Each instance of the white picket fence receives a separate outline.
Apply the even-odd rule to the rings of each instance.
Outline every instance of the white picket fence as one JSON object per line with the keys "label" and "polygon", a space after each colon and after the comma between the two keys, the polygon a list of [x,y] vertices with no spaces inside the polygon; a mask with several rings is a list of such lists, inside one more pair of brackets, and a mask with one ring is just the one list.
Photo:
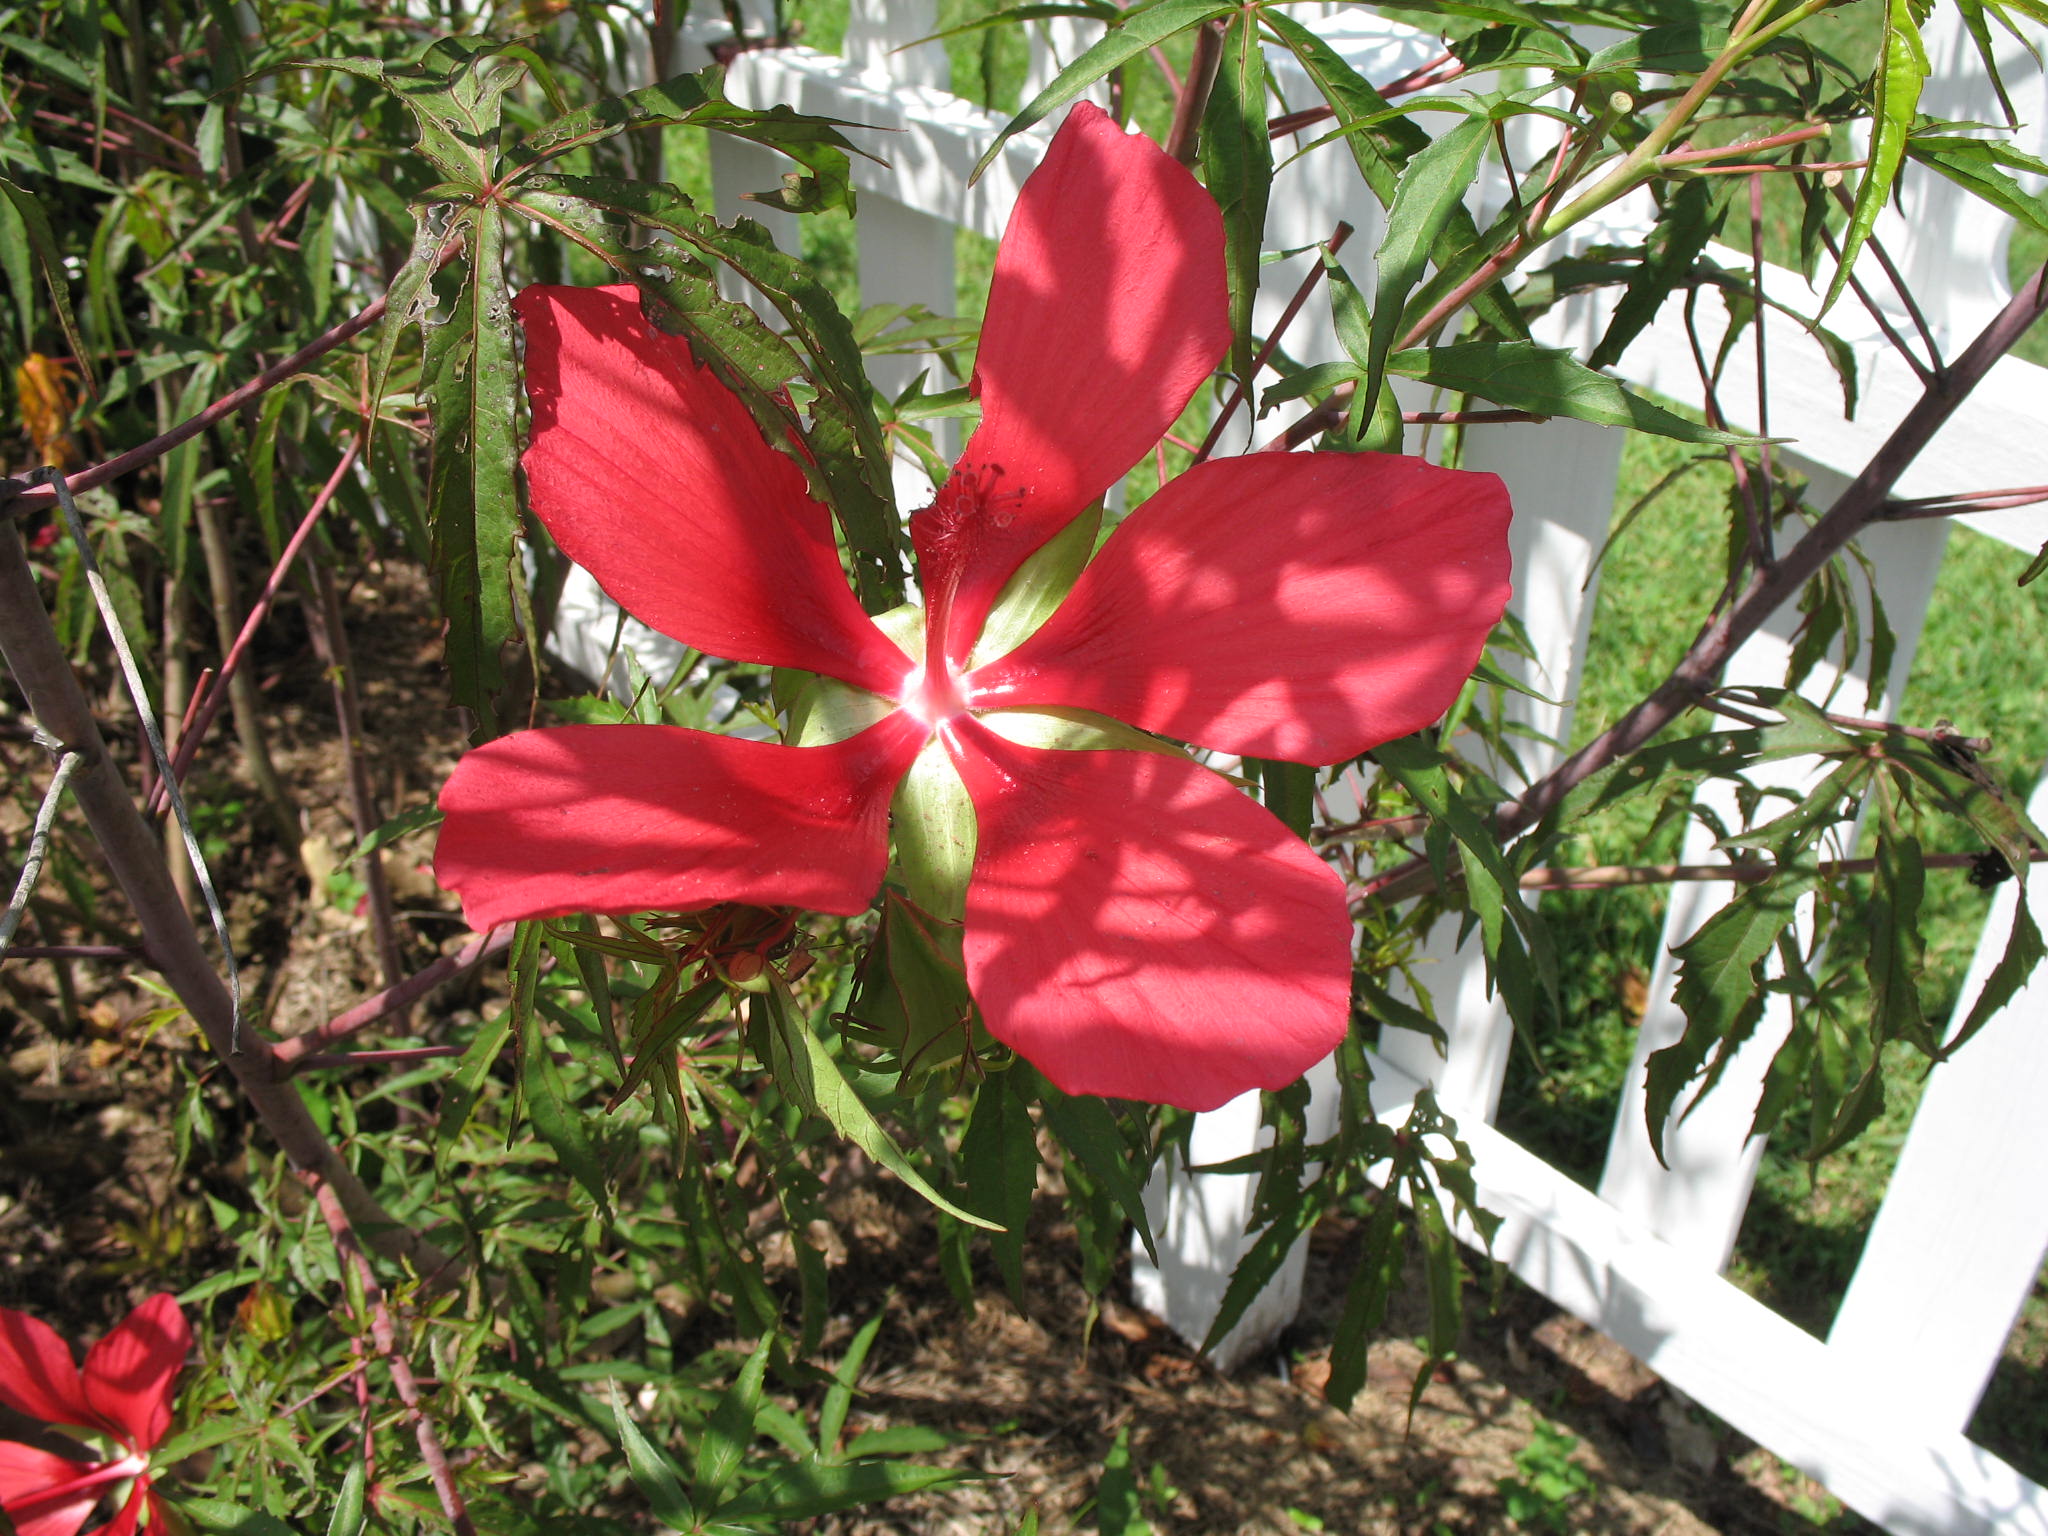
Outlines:
{"label": "white picket fence", "polygon": [[[1791,1020],[1778,1005],[1719,1090],[1667,1137],[1668,1169],[1650,1153],[1640,1093],[1643,1060],[1680,1033],[1668,951],[1733,891],[1703,883],[1677,889],[1599,1192],[1587,1190],[1492,1128],[1510,1032],[1477,962],[1440,930],[1427,948],[1429,984],[1451,1043],[1444,1056],[1424,1037],[1390,1030],[1378,1058],[1377,1109],[1395,1119],[1426,1082],[1471,1141],[1483,1204],[1505,1218],[1492,1253],[1551,1299],[1617,1340],[1694,1400],[1817,1479],[1864,1516],[1897,1533],[2048,1533],[2048,1493],[1963,1434],[2048,1245],[2048,979],[2036,980],[1958,1058],[1934,1071],[1854,1281],[1825,1341],[1796,1328],[1722,1278],[1763,1149],[1745,1135],[1764,1067]],[[855,160],[861,299],[953,310],[955,229],[996,237],[1052,126],[1018,137],[977,185],[966,175],[1003,120],[948,92],[944,49],[914,42],[935,30],[934,0],[856,0],[842,57],[798,47],[740,53],[727,80],[734,100],[842,118],[888,163]],[[1618,431],[1565,421],[1471,429],[1464,462],[1501,473],[1514,493],[1515,604],[1537,649],[1527,680],[1554,699],[1575,693],[1595,593],[1587,580],[1610,517],[1621,443]],[[1851,423],[1824,358],[1784,323],[1770,329],[1770,430],[1798,441],[1785,455],[1823,505],[1865,462],[1919,391],[1851,300],[1829,322],[1858,344],[1864,403]],[[1954,352],[2006,298],[2003,221],[1943,181],[1908,173],[1904,216],[1891,212],[1879,231],[1914,283],[1945,351]],[[1161,1264],[1137,1260],[1139,1297],[1190,1338],[1202,1337],[1245,1244],[1250,1179],[1179,1174],[1153,1189]],[[2028,484],[2048,477],[2048,371],[2007,360],[1903,480],[1903,497]],[[1277,182],[1265,243],[1277,251],[1326,239],[1341,218],[1358,230],[1346,258],[1360,275],[1383,225],[1346,155],[1332,150],[1291,165]],[[1940,565],[1946,522],[1890,523],[1862,540],[1899,642],[1882,708],[1895,709]],[[1391,81],[1435,56],[1437,42],[1358,6],[1295,7],[1370,80]],[[1988,84],[1950,7],[1927,34],[1935,69],[1922,109],[1941,118],[1995,117]],[[796,221],[739,198],[779,182],[777,156],[713,135],[712,164],[719,216],[753,215],[795,250]],[[1696,405],[1702,393],[1682,326],[1670,310],[1622,359],[1622,376]],[[1293,1316],[1303,1263],[1298,1253],[1220,1351],[1225,1361],[1243,1358]],[[1237,1157],[1258,1143],[1255,1097],[1200,1118],[1191,1148],[1197,1164]],[[1091,40],[1090,23],[1063,17],[1036,31],[1027,95]],[[1731,682],[1782,681],[1791,615],[1736,656]],[[2048,150],[2042,85],[2016,43],[2009,80],[2036,154]],[[2030,554],[2048,534],[2048,521],[2025,511],[1960,519]],[[730,33],[716,7],[699,7],[686,25],[677,68],[697,68]],[[2014,899],[2009,885],[1995,905],[1963,993],[1965,1010],[2002,948]],[[1326,301],[1316,298],[1287,337],[1290,350],[1312,362],[1333,353]],[[1584,301],[1549,317],[1545,340],[1591,345],[1605,313]],[[1310,257],[1268,267],[1256,327],[1271,325]],[[1737,362],[1720,397],[1739,425],[1754,426],[1755,382]],[[1516,699],[1524,721],[1557,740],[1569,736],[1569,708]],[[1274,80],[1291,107],[1316,99],[1289,58],[1273,55]],[[1816,298],[1795,274],[1772,270],[1771,292],[1810,313]],[[878,382],[898,388],[919,364],[878,363]],[[1681,857],[1711,861],[1711,840],[1695,830]],[[1531,749],[1525,766],[1539,776],[1558,754]],[[2029,885],[2038,909],[2048,905],[2048,871]],[[621,75],[644,80],[644,61],[623,60]],[[591,588],[570,602],[605,612]],[[2048,780],[2031,810],[2048,820]],[[1610,230],[1643,214],[1625,203]]]}

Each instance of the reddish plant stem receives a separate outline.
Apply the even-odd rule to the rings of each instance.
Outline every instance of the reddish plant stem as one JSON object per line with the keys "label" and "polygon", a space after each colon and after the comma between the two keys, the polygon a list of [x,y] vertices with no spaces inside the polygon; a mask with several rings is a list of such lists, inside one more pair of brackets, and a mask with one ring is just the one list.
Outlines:
{"label": "reddish plant stem", "polygon": [[[152,440],[67,478],[74,494],[92,489],[149,464],[287,380],[311,362],[374,325],[386,314],[388,292],[289,356]],[[0,480],[0,499],[0,511],[15,519],[56,502],[55,491],[47,486],[23,488],[18,480]],[[461,235],[445,243],[437,259],[437,267],[452,261],[462,248]]]}
{"label": "reddish plant stem", "polygon": [[[1379,96],[1387,99],[1448,82],[1465,72],[1465,65],[1453,55],[1447,53],[1379,90]],[[1269,119],[1267,126],[1269,138],[1278,139],[1335,118],[1335,110],[1325,104],[1288,113]]]}
{"label": "reddish plant stem", "polygon": [[2048,501],[2048,484],[1889,502],[1878,515],[1881,520],[1894,521],[1967,514],[1973,512],[2016,508]]}
{"label": "reddish plant stem", "polygon": [[1699,166],[1692,173],[1701,176],[1739,174],[1794,174],[1842,170],[1863,169],[1869,162],[1862,160],[1836,162],[1765,162]]}
{"label": "reddish plant stem", "polygon": [[[1909,286],[1874,232],[1866,237],[1865,244],[1882,269],[1928,351],[1929,365],[1938,374],[1944,366],[1939,347],[1929,324]],[[1834,191],[1837,204],[1846,211],[1853,211],[1853,201],[1844,188],[1836,187]],[[1835,251],[1834,239],[1829,235],[1828,242],[1831,251]]]}
{"label": "reddish plant stem", "polygon": [[276,243],[289,223],[305,208],[317,183],[315,179],[309,178],[300,183],[288,196],[283,206],[275,217],[254,239],[258,246]]}
{"label": "reddish plant stem", "polygon": [[85,761],[71,782],[72,794],[139,922],[145,953],[195,1020],[272,1137],[295,1166],[324,1180],[382,1254],[425,1275],[445,1275],[450,1258],[387,1212],[318,1128],[266,1041],[246,1030],[236,1045],[234,1011],[227,991],[204,951],[190,917],[175,895],[159,844],[117,775],[91,711],[49,618],[12,520],[0,519],[0,649],[31,711],[46,732]]}
{"label": "reddish plant stem", "polygon": [[[1578,166],[1567,172],[1567,162],[1573,160],[1573,135],[1568,130],[1557,147],[1543,191],[1529,211],[1519,231],[1495,254],[1442,298],[1396,342],[1397,349],[1416,346],[1468,300],[1509,269],[1531,243],[1531,232],[1539,228],[1557,197],[1572,184]],[[1260,451],[1290,451],[1344,420],[1356,385],[1344,384],[1334,390],[1328,399],[1260,447]],[[1589,135],[1579,149],[1580,162],[1597,147],[1597,137]]]}
{"label": "reddish plant stem", "polygon": [[[1825,124],[1811,124],[1757,139],[1716,147],[1691,148],[1669,151],[1659,157],[1660,165],[1667,167],[1729,159],[1745,154],[1761,152],[1827,136],[1830,130]],[[1803,164],[1793,168],[1806,170],[1827,169],[1825,165]]]}
{"label": "reddish plant stem", "polygon": [[1225,22],[1208,22],[1197,28],[1188,74],[1177,97],[1173,119],[1164,146],[1167,153],[1182,164],[1192,164],[1196,156],[1200,123],[1208,102],[1220,64]]}
{"label": "reddish plant stem", "polygon": [[[1928,340],[1930,361],[1924,361],[1911,349],[1862,280],[1852,272],[1847,279],[1847,285],[1889,344],[1911,369],[1924,385],[1939,374],[1941,366],[1940,354]],[[1829,253],[1839,262],[1841,253],[1839,245],[1833,234],[1823,226],[1820,235]]]}
{"label": "reddish plant stem", "polygon": [[1404,424],[1439,425],[1465,425],[1531,423],[1547,421],[1551,418],[1536,412],[1516,409],[1479,409],[1459,411],[1403,411],[1400,416]]}
{"label": "reddish plant stem", "polygon": [[343,1261],[355,1268],[370,1315],[371,1338],[378,1355],[384,1360],[395,1389],[411,1421],[423,1463],[443,1509],[459,1536],[476,1536],[476,1530],[457,1487],[448,1460],[431,1423],[422,1408],[418,1384],[406,1355],[398,1347],[397,1332],[387,1300],[357,1239],[349,1212],[326,1183],[312,1173],[300,1175],[313,1193]]}
{"label": "reddish plant stem", "polygon": [[[1766,439],[1770,436],[1766,335],[1769,306],[1760,302],[1764,293],[1763,204],[1763,182],[1761,176],[1751,176],[1749,190],[1752,279],[1758,302],[1751,322],[1757,383],[1757,434]],[[1753,530],[1757,544],[1756,557],[1758,564],[1768,564],[1774,555],[1772,516],[1775,504],[1774,480],[1771,445],[1767,441],[1758,448],[1760,491],[1758,498],[1759,512]],[[1730,448],[1730,458],[1740,461],[1740,450]]]}
{"label": "reddish plant stem", "polygon": [[310,1055],[299,1059],[295,1071],[302,1072],[376,1064],[405,1063],[462,1055],[464,1048],[453,1044],[404,1048],[380,1049]]}
{"label": "reddish plant stem", "polygon": [[503,953],[510,945],[514,929],[508,924],[478,935],[458,953],[436,960],[397,985],[381,991],[315,1029],[281,1042],[273,1050],[282,1073],[289,1077],[309,1057],[322,1053],[341,1041],[412,1005],[447,981]]}
{"label": "reddish plant stem", "polygon": [[[1804,537],[1769,568],[1755,571],[1737,600],[1710,619],[1678,665],[1650,695],[1495,816],[1496,831],[1506,840],[1542,821],[1576,785],[1604,767],[1644,747],[1715,684],[1735,650],[1883,511],[1890,489],[1997,362],[2041,315],[2048,312],[2048,265],[2036,272],[1942,375],[1927,382],[1920,397],[1862,471]],[[1432,877],[1426,860],[1413,859],[1368,881],[1365,895],[1390,903],[1428,890]]]}
{"label": "reddish plant stem", "polygon": [[[1323,279],[1327,268],[1319,260],[1304,278],[1253,360],[1251,372],[1254,377],[1265,366],[1284,335],[1315,288]],[[1231,397],[1214,421],[1194,457],[1194,463],[1201,463],[1209,457],[1229,421],[1246,400],[1250,379],[1237,380]],[[1340,221],[1325,246],[1333,257],[1354,231],[1350,224]]]}
{"label": "reddish plant stem", "polygon": [[[1747,861],[1739,863],[1539,868],[1523,873],[1518,884],[1525,890],[1584,890],[1682,882],[1728,881],[1738,883],[1757,883],[1779,872],[1778,864]],[[1824,878],[1873,873],[1879,864],[1873,857],[1822,861],[1816,866]],[[1973,853],[1927,854],[1921,862],[1928,869],[1970,868],[1978,864],[1985,855]],[[2031,856],[2034,862],[2048,861],[2048,853],[2036,849]]]}
{"label": "reddish plant stem", "polygon": [[44,946],[12,945],[5,951],[4,960],[108,959],[115,960],[138,960],[144,958],[141,950],[128,946],[106,945],[48,945]]}
{"label": "reddish plant stem", "polygon": [[1466,65],[1452,53],[1446,52],[1378,91],[1382,97],[1388,99],[1445,83],[1465,73]]}
{"label": "reddish plant stem", "polygon": [[[204,691],[197,714],[171,760],[181,785],[197,749],[229,695],[227,684],[237,675],[257,630],[262,625],[298,555],[362,449],[364,439],[359,434],[346,448],[341,459],[287,543],[258,600],[247,615],[212,687]],[[151,815],[161,815],[168,802],[160,787],[148,797],[148,810]]]}

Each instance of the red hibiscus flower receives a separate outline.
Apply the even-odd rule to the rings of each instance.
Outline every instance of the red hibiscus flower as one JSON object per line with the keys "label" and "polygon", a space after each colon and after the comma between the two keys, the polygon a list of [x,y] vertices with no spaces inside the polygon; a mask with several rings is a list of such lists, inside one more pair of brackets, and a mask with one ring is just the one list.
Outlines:
{"label": "red hibiscus flower", "polygon": [[102,1498],[125,1482],[130,1488],[120,1510],[101,1530],[101,1536],[130,1536],[147,1507],[153,1529],[162,1521],[161,1507],[151,1486],[149,1456],[163,1438],[172,1418],[173,1384],[191,1344],[191,1333],[173,1297],[159,1294],[142,1303],[120,1325],[91,1348],[81,1371],[60,1336],[36,1319],[0,1307],[0,1404],[45,1423],[105,1436],[115,1451],[104,1462],[78,1462],[22,1444],[0,1441],[0,1504],[20,1536],[74,1536]]}
{"label": "red hibiscus flower", "polygon": [[868,728],[825,745],[785,746],[649,725],[575,726],[514,734],[469,753],[445,788],[437,871],[475,926],[579,912],[676,911],[729,900],[853,914],[870,906],[887,867],[892,793],[937,773],[971,801],[974,851],[961,916],[967,980],[988,1029],[1066,1090],[1210,1109],[1249,1088],[1283,1086],[1335,1047],[1348,1023],[1352,930],[1341,878],[1233,783],[1140,731],[1224,752],[1327,766],[1431,723],[1454,698],[1508,597],[1507,498],[1499,480],[1395,456],[1279,454],[1205,462],[1167,484],[1119,526],[1048,620],[1003,655],[976,651],[1006,582],[1153,448],[1229,345],[1221,215],[1187,170],[1086,103],[1073,109],[1023,191],[1000,247],[974,375],[981,422],[935,502],[910,520],[925,603],[922,654],[910,655],[862,612],[842,574],[828,510],[811,499],[797,463],[768,447],[740,402],[642,317],[631,290],[534,287],[519,295],[534,432],[524,463],[534,510],[565,551],[642,621],[711,655],[814,672],[862,691]]}

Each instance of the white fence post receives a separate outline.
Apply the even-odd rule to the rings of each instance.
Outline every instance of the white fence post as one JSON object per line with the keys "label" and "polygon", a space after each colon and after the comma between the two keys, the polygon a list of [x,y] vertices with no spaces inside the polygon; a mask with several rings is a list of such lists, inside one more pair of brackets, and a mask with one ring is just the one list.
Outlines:
{"label": "white fence post", "polygon": [[[2042,1134],[2048,1089],[2048,974],[2038,973],[1956,1056],[1934,1068],[1852,1282],[1829,1336],[1829,1346],[1868,1375],[1872,1389],[1895,1396],[1944,1431],[1965,1428],[2048,1251],[2048,1135]],[[2005,947],[2017,902],[2017,883],[2000,888],[1957,1003],[1957,1024],[1968,1014]],[[2048,867],[2037,865],[2022,874],[2036,921],[2048,915]],[[2044,774],[2028,807],[2036,822],[2048,817],[2048,774]]]}

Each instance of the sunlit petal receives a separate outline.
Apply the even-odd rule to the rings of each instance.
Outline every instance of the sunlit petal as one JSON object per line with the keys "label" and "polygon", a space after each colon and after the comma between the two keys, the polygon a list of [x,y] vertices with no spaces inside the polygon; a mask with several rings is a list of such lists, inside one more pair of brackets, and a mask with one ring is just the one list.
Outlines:
{"label": "sunlit petal", "polygon": [[0,1307],[0,1403],[42,1422],[94,1428],[98,1421],[68,1346],[53,1330],[36,1318]]}
{"label": "sunlit petal", "polygon": [[1103,494],[1152,448],[1217,364],[1229,341],[1221,216],[1214,202],[1188,172],[1148,139],[1128,134],[1092,103],[1074,105],[1040,167],[1028,178],[1001,241],[973,376],[983,415],[937,505],[912,523],[928,595],[955,573],[947,650],[964,658],[994,596],[1022,559]]}
{"label": "sunlit petal", "polygon": [[88,1353],[83,1374],[86,1395],[101,1419],[117,1425],[133,1450],[148,1451],[161,1440],[172,1418],[174,1382],[192,1345],[191,1331],[173,1296],[161,1293],[144,1301],[114,1330],[99,1340]]}
{"label": "sunlit petal", "polygon": [[865,909],[878,889],[885,866],[889,797],[927,733],[900,711],[851,739],[825,746],[796,748],[663,726],[615,724],[526,731],[488,743],[466,754],[441,794],[444,821],[434,863],[441,884],[460,893],[467,919],[480,931],[506,921],[581,913],[682,910],[720,900],[797,907],[846,915]]}
{"label": "sunlit petal", "polygon": [[967,900],[964,954],[970,983],[991,1033],[1023,1054],[1063,1090],[1210,1109],[1251,1088],[1283,1087],[1337,1046],[1348,1024],[1351,970],[1350,923],[1342,880],[1273,817],[1219,776],[1181,757],[1125,751],[1042,751],[1014,745],[970,720],[956,724],[950,741],[979,818],[979,849]]}
{"label": "sunlit petal", "polygon": [[1057,612],[1015,651],[975,671],[970,684],[975,705],[1069,706],[1088,709],[1213,749],[1318,764],[1338,762],[1435,721],[1456,697],[1509,597],[1508,496],[1496,476],[1446,470],[1410,457],[1324,453],[1255,456],[1206,462],[1169,483],[1120,525]]}
{"label": "sunlit petal", "polygon": [[827,509],[812,500],[798,464],[768,446],[742,402],[692,359],[685,341],[656,332],[643,316],[634,289],[534,286],[514,300],[526,334],[526,383],[532,407],[532,441],[522,461],[534,511],[566,553],[628,611],[652,627],[715,656],[825,673],[879,692],[891,691],[909,668],[908,659],[867,620],[842,573]]}

